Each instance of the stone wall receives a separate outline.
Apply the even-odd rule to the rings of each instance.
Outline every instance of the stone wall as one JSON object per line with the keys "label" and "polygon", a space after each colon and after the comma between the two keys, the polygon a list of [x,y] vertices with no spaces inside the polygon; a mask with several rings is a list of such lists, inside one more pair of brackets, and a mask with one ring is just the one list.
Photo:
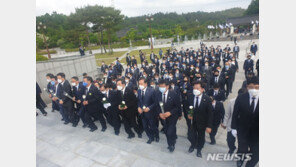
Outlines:
{"label": "stone wall", "polygon": [[63,58],[58,58],[54,59],[54,58],[48,61],[37,62],[36,65],[36,80],[42,90],[42,98],[45,102],[46,103],[50,103],[51,101],[48,96],[48,94],[42,89],[46,88],[47,84],[46,77],[45,77],[47,73],[51,73],[55,75],[60,72],[61,72],[65,73],[66,77],[66,79],[70,81],[71,77],[73,76],[77,76],[81,82],[83,76],[81,75],[85,72],[94,79],[96,79],[99,75],[99,70],[96,64],[96,61],[94,55],[89,55],[87,56],[74,56]]}

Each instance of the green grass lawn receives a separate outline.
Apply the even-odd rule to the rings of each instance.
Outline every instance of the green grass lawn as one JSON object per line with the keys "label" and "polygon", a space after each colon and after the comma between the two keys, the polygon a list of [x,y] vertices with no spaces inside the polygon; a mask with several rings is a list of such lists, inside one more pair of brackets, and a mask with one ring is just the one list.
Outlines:
{"label": "green grass lawn", "polygon": [[[39,55],[43,55],[48,54],[47,51],[48,50],[41,50],[37,51],[38,56]],[[55,50],[49,50],[50,54],[54,54],[58,52]]]}
{"label": "green grass lawn", "polygon": [[[132,56],[134,55],[136,59],[138,64],[140,64],[141,63],[139,54],[139,50],[134,50],[132,51],[131,51],[129,55]],[[148,59],[148,63],[151,63],[150,57],[151,51],[151,49],[143,49],[142,52],[147,54],[145,54],[147,61]],[[158,57],[159,59],[159,52],[160,48],[154,48],[153,51]],[[163,51],[163,56],[165,52],[166,54],[166,50],[170,47],[165,47],[160,49],[164,50]],[[123,62],[126,63],[125,59]]]}
{"label": "green grass lawn", "polygon": [[[125,55],[126,51],[122,51],[120,52],[114,52],[110,55],[109,53],[100,54],[99,52],[99,54],[95,54],[96,62],[98,66],[101,66],[103,60],[106,63],[104,64],[111,65],[109,64],[115,61],[118,56],[118,58],[121,57],[124,53]],[[124,58],[124,62],[122,61],[124,63],[125,63],[125,59]]]}

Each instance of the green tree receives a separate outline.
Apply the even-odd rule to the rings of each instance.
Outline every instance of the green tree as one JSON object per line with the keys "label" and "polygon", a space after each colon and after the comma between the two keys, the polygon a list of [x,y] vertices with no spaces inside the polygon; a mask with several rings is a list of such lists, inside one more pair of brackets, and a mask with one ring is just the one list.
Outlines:
{"label": "green tree", "polygon": [[250,4],[244,14],[246,15],[250,15],[259,14],[259,0],[252,0]]}

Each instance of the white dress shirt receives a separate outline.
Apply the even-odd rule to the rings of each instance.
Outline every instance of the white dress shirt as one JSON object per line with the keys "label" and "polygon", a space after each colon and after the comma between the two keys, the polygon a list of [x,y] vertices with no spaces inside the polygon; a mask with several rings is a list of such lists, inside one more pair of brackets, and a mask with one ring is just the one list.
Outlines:
{"label": "white dress shirt", "polygon": [[163,99],[163,95],[165,95],[164,98],[165,98],[163,102],[164,103],[168,102],[167,101],[167,99],[169,91],[167,89],[166,92],[162,95],[162,99]]}
{"label": "white dress shirt", "polygon": [[[199,108],[200,104],[203,94],[202,94],[198,96],[198,106]],[[195,109],[196,105],[197,96],[194,96],[194,107]]]}
{"label": "white dress shirt", "polygon": [[[253,112],[255,111],[259,98],[259,95],[253,97],[255,97],[254,103],[254,107]],[[250,92],[249,94],[249,98],[250,96],[249,100],[250,102],[250,106],[252,104],[253,96],[251,96]]]}

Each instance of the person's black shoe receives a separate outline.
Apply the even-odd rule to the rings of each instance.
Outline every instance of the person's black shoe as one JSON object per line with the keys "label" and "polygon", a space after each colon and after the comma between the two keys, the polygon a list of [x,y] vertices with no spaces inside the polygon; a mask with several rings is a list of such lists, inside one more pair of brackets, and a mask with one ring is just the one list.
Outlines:
{"label": "person's black shoe", "polygon": [[91,129],[88,131],[93,132],[99,128],[96,127]]}
{"label": "person's black shoe", "polygon": [[230,150],[229,149],[228,154],[233,154],[234,150]]}
{"label": "person's black shoe", "polygon": [[47,113],[43,113],[44,116],[47,116]]}
{"label": "person's black shoe", "polygon": [[38,116],[38,113],[36,111],[36,116]]}
{"label": "person's black shoe", "polygon": [[64,123],[66,126],[69,122],[70,121],[65,121]]}
{"label": "person's black shoe", "polygon": [[77,125],[77,123],[73,124],[72,123],[72,127],[76,127]]}
{"label": "person's black shoe", "polygon": [[89,125],[85,124],[81,127],[85,128]]}
{"label": "person's black shoe", "polygon": [[214,140],[210,142],[211,145],[215,145],[216,143],[216,141]]}
{"label": "person's black shoe", "polygon": [[173,146],[169,146],[169,151],[172,152],[174,151],[175,147]]}
{"label": "person's black shoe", "polygon": [[142,138],[142,134],[140,133],[138,133],[138,138]]}
{"label": "person's black shoe", "polygon": [[105,127],[100,130],[103,132],[108,128]]}
{"label": "person's black shoe", "polygon": [[201,150],[200,152],[198,149],[196,156],[202,158]]}
{"label": "person's black shoe", "polygon": [[192,153],[194,151],[194,147],[192,146],[191,145],[188,151],[190,153]]}
{"label": "person's black shoe", "polygon": [[241,167],[243,165],[243,161],[237,161],[237,167]]}
{"label": "person's black shoe", "polygon": [[52,109],[51,112],[54,112],[54,109]]}
{"label": "person's black shoe", "polygon": [[149,139],[147,142],[147,144],[151,144],[154,140],[153,139]]}
{"label": "person's black shoe", "polygon": [[133,135],[128,135],[128,139],[131,139],[135,137],[134,133]]}
{"label": "person's black shoe", "polygon": [[159,137],[155,137],[155,141],[158,142],[159,142]]}
{"label": "person's black shoe", "polygon": [[63,117],[61,120],[62,121],[64,121]]}
{"label": "person's black shoe", "polygon": [[115,135],[119,136],[117,135],[119,135],[119,131],[115,131]]}

